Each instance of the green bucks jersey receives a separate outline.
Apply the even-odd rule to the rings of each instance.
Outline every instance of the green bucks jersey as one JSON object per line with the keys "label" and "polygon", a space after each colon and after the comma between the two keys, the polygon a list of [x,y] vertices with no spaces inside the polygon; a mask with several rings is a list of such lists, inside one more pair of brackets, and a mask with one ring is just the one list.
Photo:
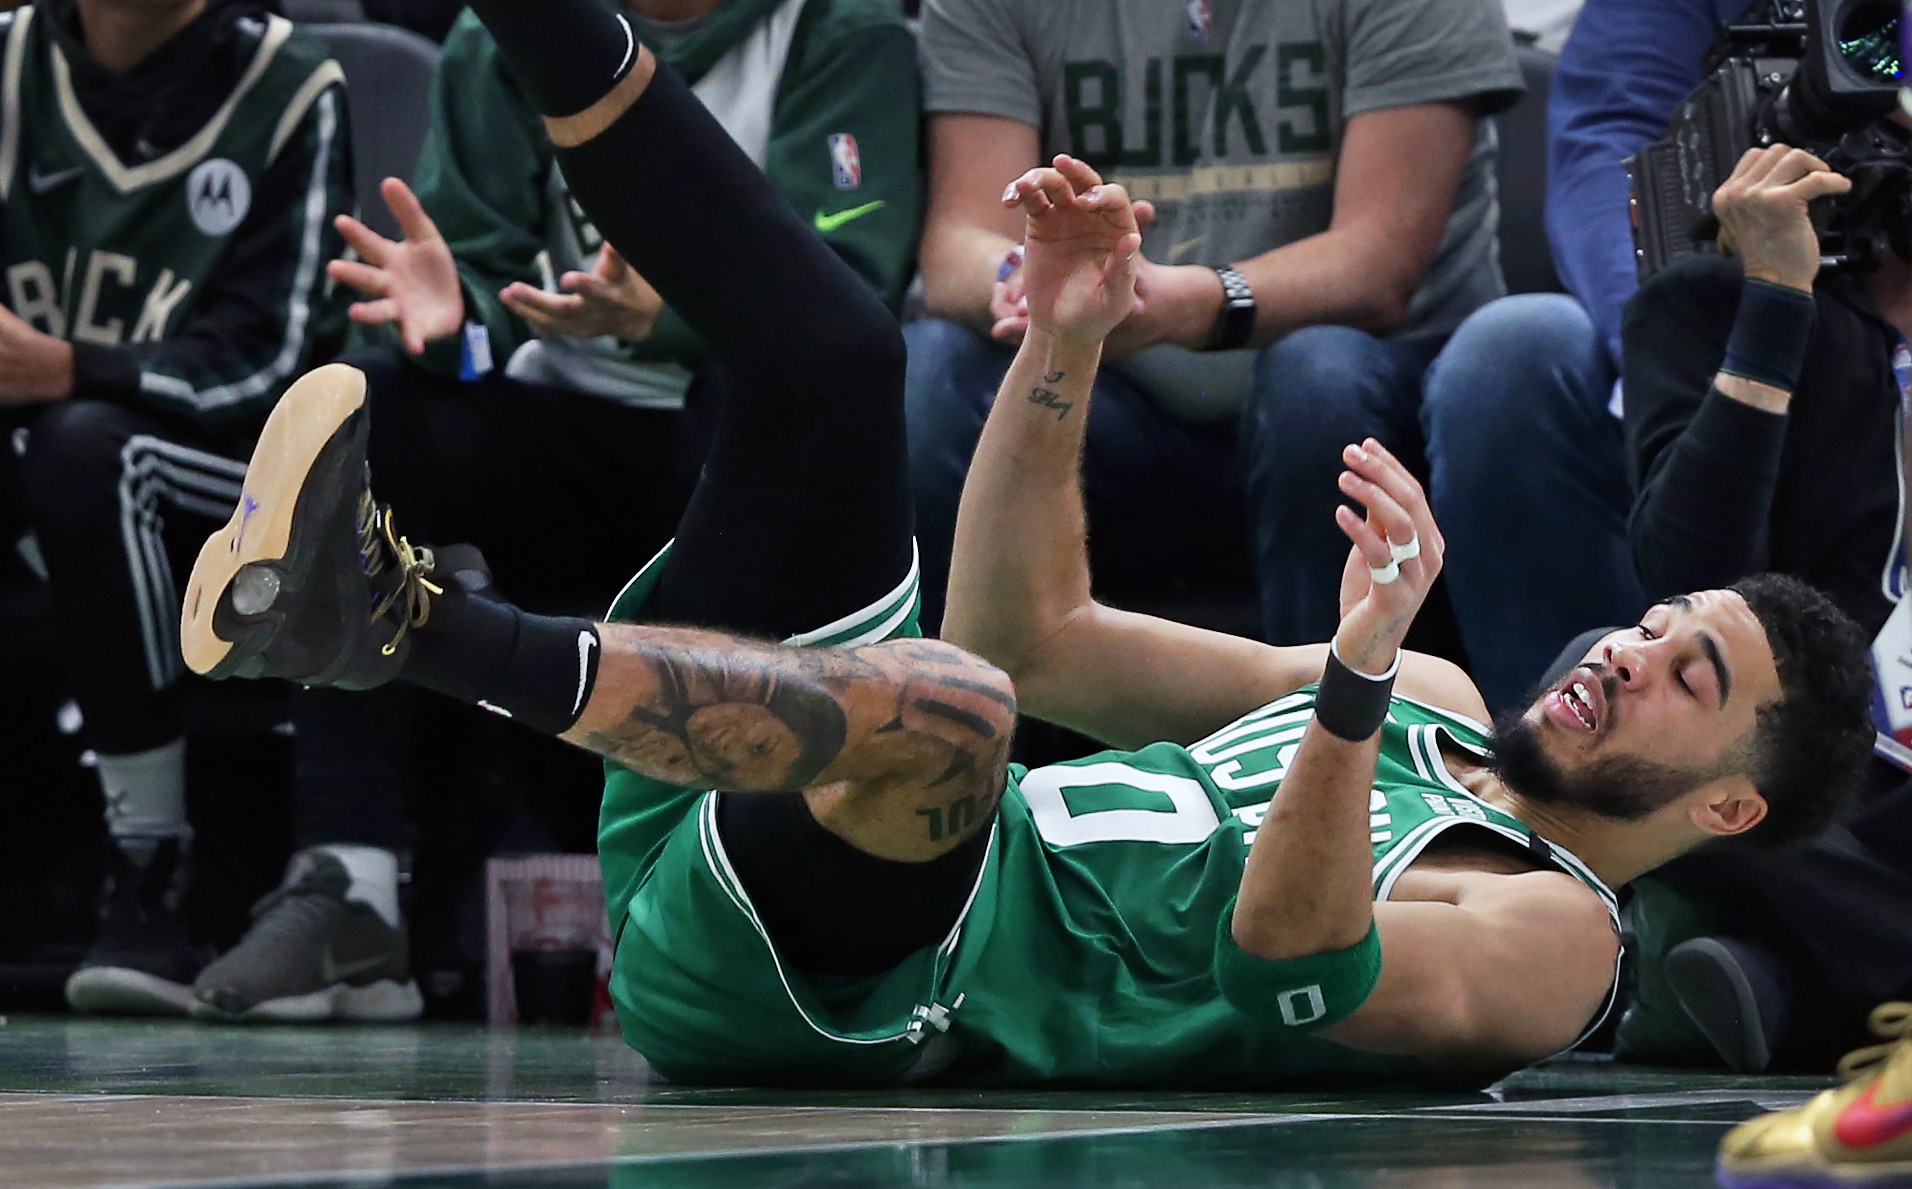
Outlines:
{"label": "green bucks jersey", "polygon": [[350,209],[342,73],[319,42],[281,18],[235,18],[248,63],[223,103],[185,142],[141,160],[123,160],[87,114],[53,17],[28,6],[6,18],[0,60],[0,209],[5,212],[0,254],[7,308],[42,332],[74,343],[83,396],[88,370],[121,379],[131,395],[197,417],[219,417],[269,400],[316,355],[334,350],[342,329],[342,305],[326,292],[325,259],[339,252],[331,217]]}
{"label": "green bucks jersey", "polygon": [[[1378,1072],[1407,1064],[1260,1026],[1222,999],[1212,975],[1218,924],[1239,884],[1249,848],[1313,715],[1313,687],[1289,695],[1188,747],[1165,744],[1014,773],[987,870],[954,951],[932,1026],[948,1025],[954,1056],[946,1077],[984,1083],[1270,1085],[1312,1075]],[[1474,755],[1486,755],[1486,729],[1473,721],[1397,696],[1387,719],[1369,807],[1375,898],[1386,901],[1401,875],[1437,840],[1457,830],[1495,835],[1593,888],[1619,923],[1614,895],[1576,857],[1539,839],[1523,823],[1472,796],[1450,772],[1441,754],[1444,740]]]}

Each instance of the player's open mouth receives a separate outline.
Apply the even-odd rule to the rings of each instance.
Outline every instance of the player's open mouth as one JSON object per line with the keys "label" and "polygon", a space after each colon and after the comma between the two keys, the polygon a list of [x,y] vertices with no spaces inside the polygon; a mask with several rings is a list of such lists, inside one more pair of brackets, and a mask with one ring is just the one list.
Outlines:
{"label": "player's open mouth", "polygon": [[1560,727],[1587,735],[1595,733],[1606,710],[1605,692],[1598,677],[1585,667],[1574,671],[1564,686],[1549,693],[1546,700],[1546,712]]}

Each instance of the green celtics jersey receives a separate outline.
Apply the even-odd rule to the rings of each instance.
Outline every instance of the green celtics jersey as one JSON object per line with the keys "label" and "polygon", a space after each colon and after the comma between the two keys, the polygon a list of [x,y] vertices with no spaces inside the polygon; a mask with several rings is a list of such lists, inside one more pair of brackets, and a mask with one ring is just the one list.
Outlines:
{"label": "green celtics jersey", "polygon": [[74,54],[85,52],[54,27],[59,12],[27,7],[5,19],[0,50],[0,258],[6,307],[36,329],[75,344],[76,394],[140,400],[205,420],[255,412],[317,356],[334,351],[343,334],[343,306],[329,293],[323,263],[340,250],[330,219],[350,209],[342,74],[320,43],[279,17],[233,16],[241,65],[226,97],[194,132],[177,145],[114,147],[89,114]]}
{"label": "green celtics jersey", "polygon": [[[674,788],[613,766],[607,780],[599,843],[617,946],[610,986],[627,1041],[669,1080],[725,1084],[790,1084],[1278,1088],[1321,1076],[1393,1085],[1422,1072],[1413,1061],[1365,1054],[1316,1037],[1260,1025],[1223,999],[1213,973],[1218,928],[1240,882],[1247,853],[1313,713],[1314,689],[1280,699],[1191,747],[1162,744],[1027,771],[1015,767],[967,905],[946,937],[867,983],[820,985],[785,963],[727,852],[716,807],[725,794]],[[1439,838],[1472,830],[1503,841],[1587,884],[1618,919],[1613,894],[1575,857],[1536,838],[1524,824],[1471,796],[1445,765],[1442,743],[1482,755],[1488,738],[1479,723],[1397,697],[1387,720],[1369,808],[1376,899],[1387,899],[1402,874]],[[818,640],[860,642],[909,629],[907,585]],[[617,608],[634,614],[643,590]]]}
{"label": "green celtics jersey", "polygon": [[[1289,695],[1188,748],[1164,743],[1127,753],[1105,753],[1032,771],[1015,770],[982,880],[922,1031],[949,1031],[951,1063],[942,1078],[967,1083],[1246,1086],[1280,1084],[1313,1075],[1379,1073],[1408,1065],[1258,1025],[1221,998],[1212,974],[1218,925],[1238,887],[1246,856],[1313,713],[1313,687]],[[1443,740],[1475,755],[1486,755],[1486,729],[1473,721],[1397,696],[1387,719],[1369,808],[1375,898],[1386,901],[1400,876],[1437,840],[1456,830],[1493,834],[1592,887],[1618,919],[1614,894],[1574,856],[1537,838],[1523,823],[1472,796],[1450,772],[1442,756]]]}

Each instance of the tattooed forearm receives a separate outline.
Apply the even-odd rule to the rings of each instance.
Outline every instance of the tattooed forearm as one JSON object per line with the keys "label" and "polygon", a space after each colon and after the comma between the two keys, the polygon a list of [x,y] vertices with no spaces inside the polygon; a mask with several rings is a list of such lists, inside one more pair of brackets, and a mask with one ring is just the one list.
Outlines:
{"label": "tattooed forearm", "polygon": [[804,789],[841,780],[897,782],[932,788],[971,778],[983,786],[1005,766],[1015,712],[1014,694],[999,671],[956,647],[935,641],[899,641],[852,650],[792,648],[708,634],[655,629],[656,637],[673,641],[617,650],[631,669],[621,666],[620,693],[629,699],[608,722],[595,722],[578,737],[586,746],[634,770],[678,785],[743,791]]}
{"label": "tattooed forearm", "polygon": [[848,715],[841,696],[869,667],[850,654],[780,648],[737,639],[724,645],[651,649],[641,652],[649,695],[628,709],[624,721],[586,736],[588,747],[639,771],[686,785],[748,789],[805,787],[839,757],[848,736]]}
{"label": "tattooed forearm", "polygon": [[1000,795],[999,789],[994,796],[967,796],[956,799],[945,806],[917,811],[917,816],[924,819],[929,840],[935,843],[959,835],[985,820],[994,809]]}
{"label": "tattooed forearm", "polygon": [[998,671],[965,651],[939,641],[901,641],[882,646],[888,659],[905,666],[905,676],[896,689],[894,713],[876,733],[898,754],[908,753],[912,770],[927,778],[926,787],[934,789],[986,775],[1005,764],[1017,705]]}

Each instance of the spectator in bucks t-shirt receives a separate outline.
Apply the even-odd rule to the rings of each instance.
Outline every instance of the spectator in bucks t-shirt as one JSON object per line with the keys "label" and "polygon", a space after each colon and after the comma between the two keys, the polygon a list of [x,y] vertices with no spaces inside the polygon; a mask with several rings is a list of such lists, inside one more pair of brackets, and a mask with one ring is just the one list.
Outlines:
{"label": "spectator in bucks t-shirt", "polygon": [[[959,489],[986,411],[1026,324],[1016,257],[1019,216],[998,203],[1006,182],[1059,151],[1084,158],[1155,207],[1142,247],[1141,307],[1113,333],[1090,417],[1084,477],[1097,574],[1121,595],[1241,577],[1247,540],[1265,639],[1281,645],[1322,638],[1336,623],[1335,589],[1347,552],[1331,518],[1342,446],[1372,436],[1425,470],[1428,442],[1450,432],[1435,393],[1423,402],[1423,375],[1461,320],[1505,291],[1497,256],[1493,129],[1484,117],[1511,104],[1522,85],[1500,0],[928,0],[923,33],[931,185],[922,259],[930,319],[909,327],[911,444],[928,622],[937,620]],[[1436,509],[1446,525],[1470,515],[1465,502]],[[1474,498],[1520,498],[1503,486]]]}

